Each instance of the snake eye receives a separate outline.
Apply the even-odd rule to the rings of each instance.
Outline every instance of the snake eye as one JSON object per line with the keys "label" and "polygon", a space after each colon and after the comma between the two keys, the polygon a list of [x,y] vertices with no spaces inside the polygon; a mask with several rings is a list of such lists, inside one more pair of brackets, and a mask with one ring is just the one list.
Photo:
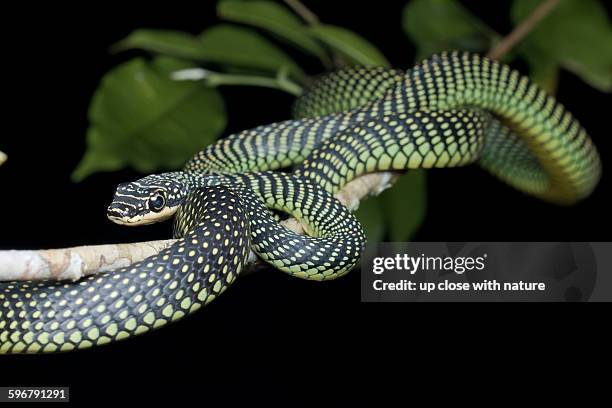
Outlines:
{"label": "snake eye", "polygon": [[160,212],[165,206],[166,202],[165,195],[161,192],[155,192],[149,199],[148,205],[151,210],[155,212]]}

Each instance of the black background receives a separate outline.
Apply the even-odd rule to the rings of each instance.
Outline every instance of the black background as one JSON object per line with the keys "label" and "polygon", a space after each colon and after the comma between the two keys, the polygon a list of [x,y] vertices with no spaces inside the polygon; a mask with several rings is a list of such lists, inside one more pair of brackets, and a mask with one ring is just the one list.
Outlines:
{"label": "black background", "polygon": [[[388,389],[378,381],[392,375],[399,380],[416,375],[434,381],[431,376],[460,377],[464,366],[478,363],[484,373],[501,366],[525,370],[535,363],[524,358],[532,353],[539,367],[565,367],[568,353],[575,350],[567,337],[588,335],[600,326],[583,318],[587,308],[514,305],[485,307],[476,305],[360,304],[358,270],[338,281],[321,284],[294,279],[282,273],[267,271],[243,278],[205,310],[168,328],[132,340],[71,354],[0,357],[2,385],[70,385],[74,402],[110,401],[127,398],[137,401],[197,397],[200,401],[278,396],[299,390],[299,400],[333,391],[337,398],[358,402],[364,394],[382,396]],[[155,4],[151,2],[72,4],[23,4],[10,6],[2,14],[2,133],[0,147],[10,157],[0,171],[0,249],[42,248],[168,238],[169,224],[127,230],[106,221],[105,210],[117,183],[140,177],[133,170],[93,175],[78,185],[68,178],[84,152],[87,105],[102,75],[113,66],[139,53],[109,55],[108,47],[136,28],[171,28],[197,33],[215,22],[214,1],[176,2]],[[610,180],[606,170],[611,147],[609,135],[610,97],[589,87],[573,75],[563,71],[557,98],[577,117],[592,136],[603,158],[604,176],[593,196],[573,208],[560,208],[543,203],[510,189],[476,167],[430,171],[427,218],[415,239],[438,241],[550,241],[609,240]],[[351,28],[377,45],[396,67],[410,67],[415,50],[400,29],[401,2],[328,2],[307,2],[323,21]],[[290,97],[275,91],[251,88],[223,88],[230,122],[225,134],[289,117]],[[512,29],[508,18],[509,2],[465,2],[468,7],[502,34]],[[296,53],[295,57],[313,75],[321,70],[316,62]],[[390,367],[397,366],[402,376],[392,374]],[[561,344],[559,357],[550,347]],[[527,370],[527,379],[540,371]],[[475,343],[480,351],[467,348]]]}

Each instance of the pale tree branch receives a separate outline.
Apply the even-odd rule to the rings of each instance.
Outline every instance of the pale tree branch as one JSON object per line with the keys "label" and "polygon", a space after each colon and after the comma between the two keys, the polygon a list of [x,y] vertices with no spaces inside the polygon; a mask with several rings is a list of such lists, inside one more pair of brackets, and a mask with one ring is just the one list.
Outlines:
{"label": "pale tree branch", "polygon": [[[77,280],[85,276],[126,266],[158,253],[176,242],[174,239],[165,240],[120,244],[97,245],[45,250],[10,250],[0,251],[0,281],[19,280]],[[358,206],[360,201],[370,195],[377,195],[392,184],[400,173],[388,172],[381,172],[360,176],[348,183],[336,196],[340,202],[351,210],[355,210]],[[304,226],[296,219],[292,218],[281,222],[285,227],[299,234],[305,234]],[[257,259],[255,254],[251,253],[249,260],[252,267]]]}
{"label": "pale tree branch", "polygon": [[39,250],[8,250],[0,251],[0,280],[77,280],[86,275],[126,266],[156,254],[163,249],[171,245],[176,240],[161,240],[155,241],[132,243],[83,246],[59,249]]}
{"label": "pale tree branch", "polygon": [[546,16],[559,4],[559,0],[544,0],[518,25],[492,49],[488,52],[487,57],[497,60],[505,55],[515,46]]}

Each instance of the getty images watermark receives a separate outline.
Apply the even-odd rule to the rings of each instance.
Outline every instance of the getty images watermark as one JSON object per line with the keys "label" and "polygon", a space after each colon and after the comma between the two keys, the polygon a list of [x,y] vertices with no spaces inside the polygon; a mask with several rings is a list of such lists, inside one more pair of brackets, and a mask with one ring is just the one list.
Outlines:
{"label": "getty images watermark", "polygon": [[469,301],[524,300],[539,301],[562,300],[593,300],[593,292],[599,296],[598,300],[612,300],[612,285],[603,286],[596,291],[597,263],[595,252],[601,253],[602,259],[612,258],[612,244],[606,249],[599,243],[510,242],[484,243],[442,243],[438,242],[418,243],[381,243],[368,248],[361,264],[362,287],[362,301],[413,301],[417,300],[452,301]]}
{"label": "getty images watermark", "polygon": [[[479,257],[456,257],[426,256],[422,254],[416,257],[405,254],[397,254],[393,257],[377,257],[373,258],[372,273],[380,275],[389,270],[402,271],[413,275],[420,271],[446,271],[458,274],[474,271],[481,271],[485,269],[485,261],[488,255],[484,254]],[[541,282],[502,282],[485,280],[474,282],[455,282],[447,280],[440,282],[416,282],[406,279],[402,279],[396,282],[386,282],[382,279],[375,279],[373,283],[373,289],[377,291],[392,290],[419,290],[429,292],[436,290],[442,291],[455,290],[499,290],[503,289],[507,291],[514,290],[545,290],[545,284]]]}

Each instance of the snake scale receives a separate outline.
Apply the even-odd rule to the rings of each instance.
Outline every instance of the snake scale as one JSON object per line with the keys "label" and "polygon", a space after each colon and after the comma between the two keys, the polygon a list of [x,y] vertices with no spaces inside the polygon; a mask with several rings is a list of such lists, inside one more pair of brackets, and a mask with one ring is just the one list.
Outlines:
{"label": "snake scale", "polygon": [[[364,232],[354,216],[333,197],[345,184],[361,174],[378,171],[461,166],[475,162],[505,182],[526,193],[557,204],[572,204],[591,194],[602,172],[599,156],[587,133],[564,107],[525,76],[503,64],[466,52],[449,52],[430,57],[408,71],[375,67],[352,67],[328,74],[315,81],[294,104],[294,119],[262,126],[234,134],[204,148],[184,166],[183,171],[153,175],[118,187],[108,213],[110,219],[120,224],[135,225],[157,222],[175,216],[175,244],[152,257],[128,267],[87,277],[77,282],[5,282],[0,290],[0,351],[5,353],[65,351],[108,343],[152,330],[192,313],[222,293],[244,269],[250,249],[275,268],[301,278],[317,280],[335,279],[353,269],[365,245]],[[308,236],[299,236],[282,227],[270,209],[282,210],[298,218],[307,226]],[[273,170],[294,166],[292,174]]]}

